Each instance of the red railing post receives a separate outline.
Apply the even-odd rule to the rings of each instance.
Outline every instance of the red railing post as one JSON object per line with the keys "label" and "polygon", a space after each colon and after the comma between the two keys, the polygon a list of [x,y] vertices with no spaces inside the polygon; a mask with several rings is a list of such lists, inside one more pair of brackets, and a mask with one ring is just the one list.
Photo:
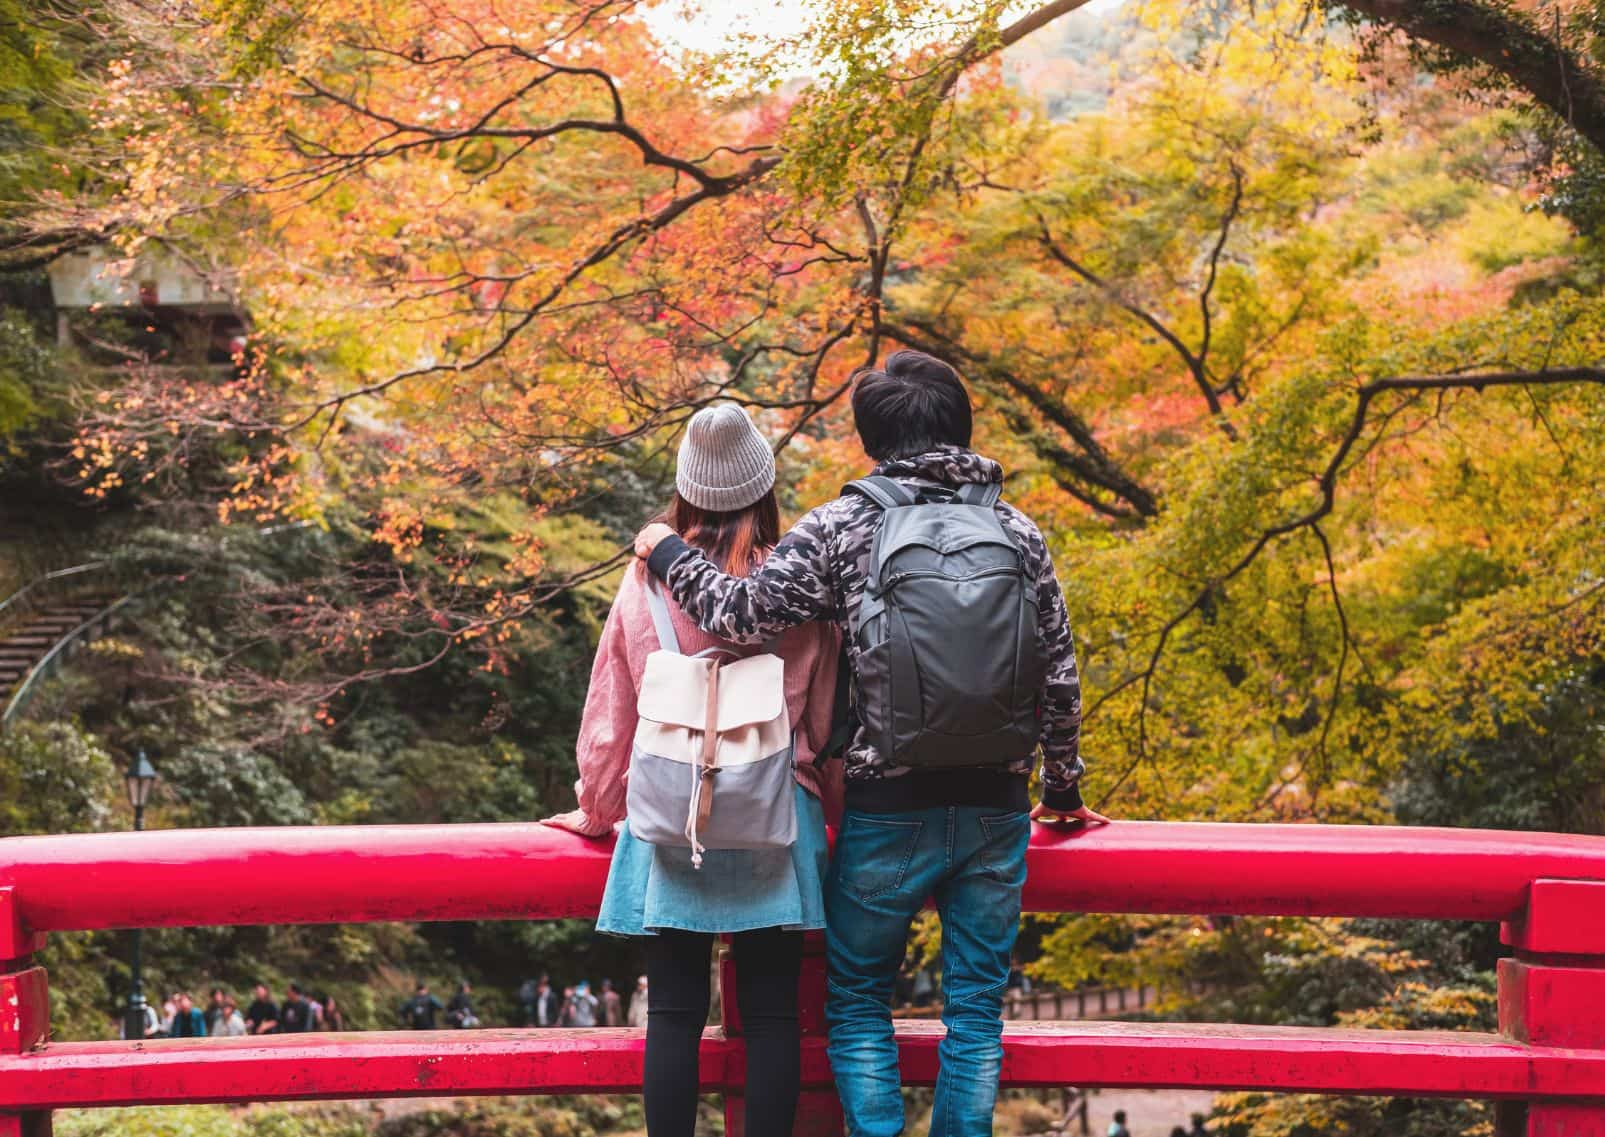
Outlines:
{"label": "red railing post", "polygon": [[[44,946],[44,937],[27,931],[17,910],[12,888],[0,886],[0,1054],[23,1054],[42,1044],[48,1036],[48,992],[44,968],[32,966],[31,956]],[[0,1101],[0,1137],[50,1137],[52,1115],[47,1111],[7,1111],[5,1101]]]}
{"label": "red railing post", "polygon": [[[825,1014],[826,977],[823,933],[806,933],[799,984],[799,1014],[806,1064],[812,1043],[823,1039],[826,1033]],[[792,1137],[842,1137],[844,1125],[839,1098],[834,1090],[804,1089],[801,1094]],[[741,1034],[734,961],[729,949],[725,947],[720,956],[719,978],[722,1025],[727,1038],[739,1038]],[[770,1135],[746,1133],[743,1087],[733,1076],[724,1088],[725,1137],[766,1137]]]}
{"label": "red railing post", "polygon": [[[1524,916],[1502,926],[1502,938],[1516,954],[1499,962],[1498,981],[1500,1033],[1531,1045],[1589,1049],[1605,1048],[1605,882],[1540,879],[1532,883]],[[1605,1102],[1586,1104],[1540,1100],[1527,1101],[1525,1108],[1500,1112],[1501,1137],[1605,1137]]]}

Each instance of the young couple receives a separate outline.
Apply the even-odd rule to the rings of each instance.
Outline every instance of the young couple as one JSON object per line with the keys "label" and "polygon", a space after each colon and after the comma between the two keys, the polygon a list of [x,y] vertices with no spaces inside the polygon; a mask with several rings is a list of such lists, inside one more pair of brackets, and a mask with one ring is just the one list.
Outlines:
{"label": "young couple", "polygon": [[[692,1137],[698,1095],[697,1045],[708,1015],[712,938],[731,932],[746,1046],[748,1132],[769,1137],[791,1134],[799,1087],[798,980],[804,931],[824,928],[827,940],[829,1057],[852,1137],[894,1137],[905,1129],[890,1004],[912,919],[933,898],[941,920],[945,1035],[931,1129],[934,1137],[989,1135],[1001,1064],[1001,1011],[1020,914],[1030,820],[1107,821],[1083,804],[1078,788],[1079,682],[1065,605],[1043,537],[1031,520],[997,498],[1002,468],[971,450],[972,414],[968,393],[951,367],[923,353],[901,350],[857,379],[851,403],[860,439],[881,480],[816,508],[781,537],[770,448],[743,411],[730,405],[704,409],[691,420],[679,453],[675,495],[664,523],[648,525],[636,542],[645,564],[627,573],[600,639],[579,740],[579,809],[548,822],[595,838],[622,822],[598,923],[603,932],[644,937],[650,990],[644,1086],[649,1137]],[[650,600],[654,589],[667,591],[669,621],[682,652],[760,643],[784,660],[784,699],[793,727],[797,840],[788,849],[710,849],[696,868],[686,849],[647,844],[632,835],[625,807],[637,702],[648,655],[660,645]],[[965,724],[945,723],[938,761],[900,764],[909,723],[876,710],[876,700],[909,674],[867,630],[892,615],[929,641],[951,628],[946,658],[921,662],[962,674],[976,629],[1021,629],[1017,660],[1006,673],[1029,681],[1003,745],[967,746]],[[908,589],[893,609],[876,539],[890,514],[934,518],[917,503],[979,505],[994,537],[954,555],[979,558],[948,592]],[[845,642],[859,717],[841,765],[815,763],[830,738],[839,650]],[[1042,801],[1033,808],[1027,786],[1040,740]],[[841,793],[845,804],[833,852],[825,835]],[[914,536],[909,545],[943,546],[944,540]]]}

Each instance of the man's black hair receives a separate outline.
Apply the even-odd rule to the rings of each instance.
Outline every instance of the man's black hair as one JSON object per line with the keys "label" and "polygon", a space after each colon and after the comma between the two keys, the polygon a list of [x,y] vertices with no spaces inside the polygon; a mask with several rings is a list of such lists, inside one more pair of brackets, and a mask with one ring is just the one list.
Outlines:
{"label": "man's black hair", "polygon": [[855,421],[865,453],[878,462],[908,457],[948,445],[970,447],[973,426],[970,398],[956,371],[946,363],[923,352],[905,349],[891,354],[881,368],[860,372],[851,398]]}

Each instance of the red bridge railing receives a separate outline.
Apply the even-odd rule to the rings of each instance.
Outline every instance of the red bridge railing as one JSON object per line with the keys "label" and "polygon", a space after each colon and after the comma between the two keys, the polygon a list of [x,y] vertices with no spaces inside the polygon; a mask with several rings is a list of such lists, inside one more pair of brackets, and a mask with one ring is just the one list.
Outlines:
{"label": "red bridge railing", "polygon": [[[1006,1024],[1003,1080],[1008,1086],[1184,1086],[1293,1092],[1489,1098],[1501,1102],[1501,1130],[1541,1137],[1605,1137],[1605,837],[1388,827],[1280,826],[1124,822],[1075,833],[1038,831],[1032,842],[1026,906],[1035,911],[1361,916],[1499,921],[1514,952],[1499,971],[1500,1034],[1078,1022]],[[534,824],[230,829],[0,839],[0,1137],[42,1137],[52,1110],[66,1107],[425,1095],[638,1092],[643,1038],[632,1030],[497,1030],[330,1034],[236,1039],[61,1043],[50,1040],[46,973],[31,960],[51,931],[276,923],[290,910],[304,923],[585,917],[595,914],[608,867],[609,848]],[[822,1040],[823,963],[810,956],[804,971],[805,1100],[797,1132],[822,1135],[841,1130]],[[739,1135],[744,1054],[736,1021],[704,1038],[702,1076],[707,1091],[726,1093],[731,1134]],[[904,1080],[915,1085],[934,1081],[938,1024],[899,1024]]]}

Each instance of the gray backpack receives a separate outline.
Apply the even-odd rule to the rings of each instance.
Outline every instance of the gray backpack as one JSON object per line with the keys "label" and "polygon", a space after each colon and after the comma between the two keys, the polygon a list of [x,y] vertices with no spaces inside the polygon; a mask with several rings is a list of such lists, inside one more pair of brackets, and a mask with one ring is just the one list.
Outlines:
{"label": "gray backpack", "polygon": [[1009,763],[1030,756],[1040,739],[1039,700],[1047,662],[1038,636],[1038,582],[1027,572],[1021,550],[995,510],[1001,486],[972,484],[957,488],[921,484],[918,495],[891,478],[873,477],[850,483],[846,490],[859,493],[882,507],[882,520],[872,546],[866,586],[853,631],[858,651],[854,710],[872,745],[892,765],[920,768],[976,767]]}

